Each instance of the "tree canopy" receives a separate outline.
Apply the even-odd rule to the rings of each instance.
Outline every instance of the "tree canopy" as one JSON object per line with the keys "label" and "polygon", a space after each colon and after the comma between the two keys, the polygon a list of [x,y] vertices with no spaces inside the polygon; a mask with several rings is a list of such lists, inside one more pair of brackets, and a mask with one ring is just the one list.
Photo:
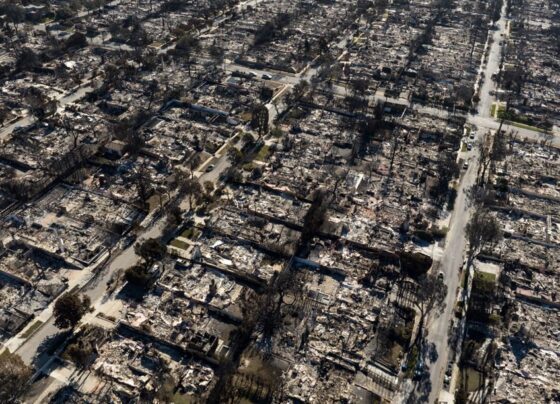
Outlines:
{"label": "tree canopy", "polygon": [[482,249],[488,245],[494,244],[500,241],[503,235],[502,234],[501,228],[496,218],[486,209],[476,209],[466,227],[466,234],[469,244],[469,255],[470,259],[474,259],[479,254]]}
{"label": "tree canopy", "polygon": [[125,270],[125,280],[131,284],[137,286],[143,287],[147,286],[151,278],[149,271],[145,265],[135,265]]}
{"label": "tree canopy", "polygon": [[5,350],[0,356],[0,402],[5,403],[15,403],[18,398],[23,394],[27,386],[27,383],[32,374],[31,370],[23,361],[20,356],[7,350]]}
{"label": "tree canopy", "polygon": [[424,330],[428,314],[435,316],[439,315],[446,308],[445,299],[447,295],[447,285],[434,273],[432,272],[415,281],[415,295],[414,304],[420,313],[420,318],[417,335],[416,334],[415,344],[419,343],[423,337]]}
{"label": "tree canopy", "polygon": [[55,325],[59,328],[63,329],[68,328],[74,328],[85,314],[91,309],[91,302],[88,296],[83,295],[80,297],[76,292],[67,292],[58,299],[55,304],[54,309]]}
{"label": "tree canopy", "polygon": [[142,243],[136,245],[135,250],[136,254],[143,258],[146,262],[150,265],[156,261],[163,259],[166,253],[166,248],[159,240],[151,238],[146,240]]}

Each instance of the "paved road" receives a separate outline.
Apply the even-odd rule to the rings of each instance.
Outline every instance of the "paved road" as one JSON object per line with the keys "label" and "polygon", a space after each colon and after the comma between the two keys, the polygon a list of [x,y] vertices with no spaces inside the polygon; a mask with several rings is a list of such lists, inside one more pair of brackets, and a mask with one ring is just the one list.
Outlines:
{"label": "paved road", "polygon": [[[133,244],[118,254],[102,272],[81,291],[90,298],[94,308],[99,306],[106,299],[107,283],[118,269],[125,269],[137,263],[140,259],[134,252],[134,244]],[[27,364],[31,364],[39,347],[45,341],[59,333],[60,330],[55,326],[52,316],[42,327],[39,331],[18,348],[17,352]],[[156,238],[161,236],[165,225],[165,220],[161,219],[148,229],[137,241],[138,242],[148,238]],[[40,358],[35,364],[37,367],[41,367],[49,357]]]}
{"label": "paved road", "polygon": [[0,129],[0,141],[7,139],[17,127],[24,127],[29,125],[34,122],[34,118],[30,116],[26,116]]}
{"label": "paved road", "polygon": [[[460,273],[459,269],[462,265],[466,242],[464,235],[464,230],[470,216],[465,190],[474,185],[478,168],[476,152],[472,151],[469,157],[469,168],[463,175],[446,239],[446,244],[444,249],[443,256],[439,269],[443,272],[448,291],[445,301],[446,306],[444,311],[438,318],[433,320],[428,330],[426,346],[434,347],[438,355],[436,361],[432,363],[427,362],[430,376],[430,383],[431,389],[428,402],[433,403],[438,396],[442,386],[443,375],[447,367],[449,351],[448,342],[448,332],[453,316],[453,311],[460,279]],[[423,381],[418,389],[424,388],[427,384]]]}
{"label": "paved road", "polygon": [[487,62],[485,68],[484,67],[485,78],[482,83],[480,94],[482,95],[478,106],[479,110],[477,116],[483,118],[490,117],[492,103],[495,101],[495,97],[490,95],[491,91],[495,90],[495,84],[491,79],[491,75],[495,73],[499,70],[501,58],[501,49],[499,44],[501,40],[501,35],[504,35],[506,22],[503,17],[499,22],[499,28],[493,32],[492,38],[493,42],[490,46],[490,50]]}
{"label": "paved road", "polygon": [[215,183],[219,182],[220,175],[232,165],[227,157],[227,153],[223,153],[225,154],[212,163],[214,167],[211,171],[203,173],[199,178],[199,181],[203,184],[208,181]]}
{"label": "paved road", "polygon": [[[526,139],[530,141],[549,141],[552,146],[560,148],[560,133],[548,134],[545,133],[522,128],[512,125],[504,124],[501,130],[508,132],[516,132],[519,139]],[[489,117],[471,116],[468,121],[480,128],[491,130],[497,130],[500,125],[499,121]]]}
{"label": "paved road", "polygon": [[[134,245],[150,238],[160,238],[163,234],[166,218],[164,217],[156,221],[138,238],[136,242],[127,248],[119,252],[102,271],[83,288],[82,292],[89,297],[94,308],[99,308],[100,305],[111,299],[107,294],[107,282],[121,269],[126,269],[138,263],[140,259],[134,252]],[[52,316],[35,334],[16,350],[21,356],[25,363],[30,364],[35,361],[34,365],[39,368],[46,364],[50,358],[48,355],[36,357],[37,350],[43,343],[58,334],[60,330],[55,326]],[[202,184],[207,181],[215,183],[219,182],[220,174],[228,168],[230,164],[226,153],[214,162],[214,169],[200,175],[199,182]],[[185,198],[182,205],[183,209],[188,207],[188,198]]]}
{"label": "paved road", "polygon": [[[429,373],[429,383],[424,381],[418,384],[416,391],[420,392],[421,402],[435,403],[438,398],[442,387],[444,374],[448,365],[450,350],[448,342],[448,336],[454,313],[454,309],[460,277],[459,269],[462,265],[467,243],[464,234],[465,227],[470,217],[471,211],[468,206],[465,190],[475,184],[479,162],[479,150],[475,146],[472,151],[466,155],[470,163],[468,169],[461,179],[457,197],[451,219],[443,256],[439,270],[443,271],[448,289],[446,300],[446,306],[442,314],[433,320],[428,329],[426,346],[434,347],[438,358],[433,362],[427,362]],[[490,63],[485,66],[485,76],[482,86],[480,106],[491,105],[493,99],[489,92],[495,87],[491,79],[491,74],[496,68],[495,61],[500,59],[501,50],[496,40],[491,47],[489,58]],[[480,108],[478,115],[468,117],[468,123],[485,123],[489,115],[486,108]],[[502,18],[497,22],[498,30],[494,32],[494,37],[498,39],[505,28],[505,3],[502,12]],[[420,391],[429,387],[429,393],[426,398],[427,391]]]}
{"label": "paved road", "polygon": [[[496,99],[490,95],[491,90],[495,90],[495,83],[491,80],[491,76],[499,67],[501,49],[499,43],[505,27],[505,18],[498,23],[500,28],[493,33],[493,42],[491,46],[487,63],[481,68],[485,74],[485,78],[481,84],[481,97],[476,114],[466,114],[461,111],[452,112],[441,108],[411,103],[408,99],[386,97],[381,94],[375,94],[368,97],[371,105],[379,102],[400,105],[424,114],[445,119],[454,114],[465,116],[470,123],[478,127],[481,132],[488,130],[497,130],[501,123],[490,116],[491,105]],[[229,62],[226,66],[226,70],[232,72],[254,73],[260,78],[265,74],[273,76],[271,81],[292,87],[303,80],[309,80],[317,72],[317,68],[311,68],[302,74],[296,74],[264,69],[256,69]],[[548,140],[552,146],[560,148],[560,132],[555,133],[552,137],[544,133],[507,124],[503,124],[502,130],[516,132],[519,138],[535,141]],[[333,92],[342,98],[349,93],[344,85],[333,85]],[[336,45],[342,49],[347,42],[346,36]]]}

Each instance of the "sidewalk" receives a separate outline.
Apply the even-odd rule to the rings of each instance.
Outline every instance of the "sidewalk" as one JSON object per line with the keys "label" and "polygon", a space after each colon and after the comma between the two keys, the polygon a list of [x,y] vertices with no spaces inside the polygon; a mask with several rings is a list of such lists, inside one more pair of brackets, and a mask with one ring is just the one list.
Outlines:
{"label": "sidewalk", "polygon": [[[39,315],[35,317],[16,335],[3,344],[4,348],[8,348],[10,352],[14,352],[21,348],[21,346],[41,329],[51,318],[53,314],[54,306],[59,297],[69,291],[82,288],[95,276],[97,267],[103,264],[109,253],[107,251],[96,263],[81,270],[79,276],[70,277],[66,289],[45,308]],[[38,320],[42,324],[31,332],[27,336],[23,337],[30,328],[34,327]]]}

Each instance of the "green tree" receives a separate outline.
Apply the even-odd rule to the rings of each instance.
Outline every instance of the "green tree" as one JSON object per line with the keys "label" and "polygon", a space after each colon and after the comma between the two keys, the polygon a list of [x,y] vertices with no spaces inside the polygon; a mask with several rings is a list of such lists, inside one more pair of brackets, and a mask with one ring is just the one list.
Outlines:
{"label": "green tree", "polygon": [[67,292],[56,301],[54,308],[55,325],[60,329],[73,328],[79,323],[84,314],[91,310],[91,302],[88,296],[82,295],[81,297],[75,292]]}
{"label": "green tree", "polygon": [[29,107],[30,112],[37,118],[40,119],[53,114],[56,110],[58,102],[48,97],[44,92],[37,88],[33,87],[27,89],[25,96],[25,100]]}
{"label": "green tree", "polygon": [[177,42],[175,48],[177,54],[182,55],[180,54],[190,53],[194,50],[198,50],[200,47],[199,39],[191,34],[184,34]]}
{"label": "green tree", "polygon": [[210,194],[214,191],[215,187],[213,182],[211,181],[205,181],[204,184],[205,193]]}
{"label": "green tree", "polygon": [[87,38],[84,33],[77,32],[73,34],[66,40],[65,45],[67,49],[78,48],[83,48],[87,46],[88,45]]}
{"label": "green tree", "polygon": [[78,368],[85,369],[92,363],[96,350],[96,346],[106,337],[106,330],[98,326],[86,325],[78,335],[74,336],[68,346],[63,353],[63,357],[71,360]]}
{"label": "green tree", "polygon": [[14,403],[18,402],[18,398],[24,393],[27,387],[27,383],[32,375],[32,371],[23,361],[20,356],[14,353],[10,353],[7,349],[0,355],[0,402],[5,403]]}
{"label": "green tree", "polygon": [[7,21],[12,23],[16,34],[18,31],[18,24],[25,22],[25,9],[19,5],[7,3],[3,8]]}
{"label": "green tree", "polygon": [[183,211],[182,210],[178,204],[173,204],[173,205],[169,207],[167,218],[167,221],[170,226],[177,226],[181,223],[183,219],[182,218]]}
{"label": "green tree", "polygon": [[332,198],[332,193],[330,196],[324,189],[318,189],[314,194],[312,203],[304,216],[304,223],[300,241],[300,247],[305,248],[311,240],[319,231],[326,219],[326,214]]}
{"label": "green tree", "polygon": [[166,253],[166,247],[158,240],[153,238],[145,240],[143,243],[135,245],[135,253],[144,259],[149,266],[155,262],[163,259]]}
{"label": "green tree", "polygon": [[146,93],[147,92],[149,97],[148,100],[149,100],[147,110],[151,110],[152,105],[157,96],[159,92],[159,85],[158,80],[154,79],[152,80],[151,80],[146,89]]}
{"label": "green tree", "polygon": [[191,74],[191,67],[196,61],[195,55],[200,48],[200,44],[198,38],[197,38],[191,34],[186,34],[177,41],[174,51],[174,54],[178,57],[182,58],[185,63],[187,64],[189,77]]}
{"label": "green tree", "polygon": [[151,276],[148,271],[146,265],[134,265],[126,270],[124,278],[129,283],[133,285],[143,287],[147,286],[151,278]]}
{"label": "green tree", "polygon": [[41,64],[41,62],[38,55],[32,50],[28,48],[23,48],[18,52],[15,65],[16,71],[25,71],[33,69],[39,67]]}
{"label": "green tree", "polygon": [[235,166],[239,164],[243,159],[243,153],[235,147],[231,147],[227,152],[227,156],[232,165]]}

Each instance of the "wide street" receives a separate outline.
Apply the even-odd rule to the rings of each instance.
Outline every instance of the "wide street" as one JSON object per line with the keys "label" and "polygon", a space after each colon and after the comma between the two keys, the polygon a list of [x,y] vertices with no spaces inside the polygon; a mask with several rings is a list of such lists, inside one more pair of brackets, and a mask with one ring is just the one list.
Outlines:
{"label": "wide street", "polygon": [[[430,403],[436,402],[442,389],[444,374],[447,368],[452,347],[448,343],[449,330],[453,320],[455,304],[461,274],[459,270],[462,266],[466,247],[465,228],[471,213],[468,203],[466,191],[475,184],[479,163],[479,147],[474,147],[472,151],[466,153],[469,166],[462,176],[447,235],[442,259],[439,270],[443,272],[448,291],[443,312],[432,320],[429,326],[425,345],[438,354],[434,362],[427,361],[429,377],[429,381],[421,381],[417,386],[417,392]],[[479,126],[479,134],[488,129],[479,124],[486,121],[478,120],[489,116],[489,106],[493,101],[493,97],[489,94],[496,84],[490,79],[499,62],[501,50],[498,39],[506,31],[505,4],[500,19],[497,23],[497,29],[494,33],[494,39],[491,45],[488,62],[484,68],[484,77],[481,88],[479,110],[477,114],[469,116],[467,122]]]}

